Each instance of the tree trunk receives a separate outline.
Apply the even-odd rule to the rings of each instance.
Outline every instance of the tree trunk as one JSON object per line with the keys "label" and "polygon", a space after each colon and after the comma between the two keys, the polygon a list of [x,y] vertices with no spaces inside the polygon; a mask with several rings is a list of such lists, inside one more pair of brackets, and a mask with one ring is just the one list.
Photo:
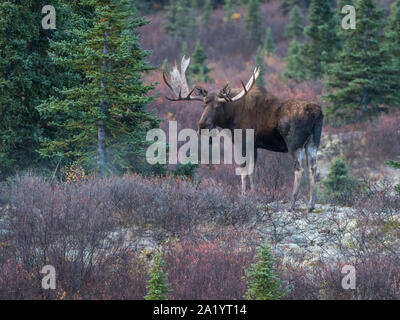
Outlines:
{"label": "tree trunk", "polygon": [[[98,169],[100,174],[104,174],[105,164],[105,153],[104,149],[105,131],[105,124],[103,119],[101,119],[98,123]],[[106,109],[106,101],[104,98],[100,103],[99,107],[100,109],[100,114],[104,116]],[[104,36],[105,43],[104,44],[103,52],[104,54],[108,54],[108,32],[106,32]],[[106,78],[103,78],[101,84],[101,88],[104,89],[106,85]],[[107,68],[107,62],[103,60],[103,68],[105,72]]]}

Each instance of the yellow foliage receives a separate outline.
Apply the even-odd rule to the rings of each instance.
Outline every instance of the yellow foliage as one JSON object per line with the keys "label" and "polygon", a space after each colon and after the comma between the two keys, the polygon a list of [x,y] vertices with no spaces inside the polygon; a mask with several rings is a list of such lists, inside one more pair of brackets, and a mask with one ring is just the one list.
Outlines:
{"label": "yellow foliage", "polygon": [[67,166],[61,169],[61,173],[62,173],[67,184],[68,183],[75,183],[83,181],[87,179],[87,177],[85,171],[82,166],[74,164],[70,165],[72,166]]}
{"label": "yellow foliage", "polygon": [[235,12],[235,13],[232,14],[231,19],[235,20],[240,18],[242,16],[240,14]]}
{"label": "yellow foliage", "polygon": [[58,293],[58,298],[56,299],[60,300],[63,300],[64,299],[66,295],[66,291],[61,292],[63,293]]}

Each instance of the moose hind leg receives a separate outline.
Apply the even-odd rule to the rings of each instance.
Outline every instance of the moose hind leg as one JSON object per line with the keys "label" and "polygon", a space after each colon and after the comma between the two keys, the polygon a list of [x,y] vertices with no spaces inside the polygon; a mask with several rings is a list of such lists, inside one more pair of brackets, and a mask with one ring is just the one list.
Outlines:
{"label": "moose hind leg", "polygon": [[241,188],[242,192],[242,195],[245,195],[246,193],[246,179],[247,175],[246,174],[242,174],[241,177],[241,184],[242,190]]}
{"label": "moose hind leg", "polygon": [[315,177],[317,166],[316,167],[317,153],[317,148],[314,144],[310,143],[309,142],[306,146],[306,151],[307,165],[309,173],[309,206],[308,208],[309,212],[313,211],[315,207]]}
{"label": "moose hind leg", "polygon": [[299,149],[291,153],[291,156],[293,160],[294,172],[295,177],[294,178],[294,182],[291,200],[291,210],[294,210],[295,206],[295,203],[298,195],[299,189],[300,184],[303,172],[302,163],[303,153],[303,149]]}

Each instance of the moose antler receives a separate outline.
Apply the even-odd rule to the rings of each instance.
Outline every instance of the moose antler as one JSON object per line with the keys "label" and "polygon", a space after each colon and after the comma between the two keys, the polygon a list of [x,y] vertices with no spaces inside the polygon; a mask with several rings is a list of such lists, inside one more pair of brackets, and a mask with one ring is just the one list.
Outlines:
{"label": "moose antler", "polygon": [[177,67],[176,63],[170,75],[170,80],[169,82],[165,72],[163,73],[163,77],[164,81],[174,94],[178,98],[171,98],[167,97],[165,98],[171,101],[203,101],[203,98],[195,98],[191,96],[194,91],[196,87],[189,91],[189,88],[187,82],[185,73],[188,67],[190,62],[190,58],[186,59],[183,55],[181,63],[181,69],[180,73]]}
{"label": "moose antler", "polygon": [[251,89],[255,83],[260,73],[260,67],[257,66],[254,70],[252,74],[252,76],[246,85],[245,86],[241,79],[241,83],[243,88],[238,94],[233,97],[229,97],[230,90],[228,90],[228,86],[226,85],[220,92],[220,98],[217,99],[222,102],[228,101],[229,102],[238,100],[245,96]]}

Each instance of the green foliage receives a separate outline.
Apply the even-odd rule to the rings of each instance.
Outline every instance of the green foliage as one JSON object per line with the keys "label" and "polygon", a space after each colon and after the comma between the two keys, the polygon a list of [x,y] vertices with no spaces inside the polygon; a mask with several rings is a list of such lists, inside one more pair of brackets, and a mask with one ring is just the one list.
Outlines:
{"label": "green foliage", "polygon": [[162,71],[168,74],[169,74],[170,70],[170,66],[168,60],[165,58],[163,61],[161,68]]}
{"label": "green foliage", "polygon": [[208,26],[209,26],[212,13],[212,5],[211,0],[205,0],[204,3],[202,10],[202,13],[200,17],[200,22],[202,26],[208,28]]}
{"label": "green foliage", "polygon": [[275,49],[275,45],[271,28],[269,27],[266,32],[265,39],[264,38],[263,48],[265,52],[269,55],[274,53]]}
{"label": "green foliage", "polygon": [[285,15],[290,12],[290,11],[294,6],[298,6],[302,8],[308,8],[310,5],[311,0],[282,0],[282,2],[280,8]]}
{"label": "green foliage", "polygon": [[182,44],[181,51],[181,59],[183,56],[188,57],[189,55],[187,43],[185,40]]}
{"label": "green foliage", "polygon": [[232,1],[233,0],[226,0],[223,6],[223,9],[225,13],[224,21],[229,24],[232,22],[232,16],[234,12],[234,7]]}
{"label": "green foliage", "polygon": [[[389,17],[387,26],[385,30],[386,48],[388,52],[391,57],[391,69],[393,73],[391,84],[392,84],[394,90],[399,90],[400,86],[400,0],[398,0],[392,4],[391,8],[391,12]],[[395,98],[398,101],[393,101],[393,104],[398,106],[400,99],[400,93],[399,92],[397,99]]]}
{"label": "green foliage", "polygon": [[255,66],[259,66],[260,68],[260,74],[256,81],[256,85],[263,87],[264,85],[265,66],[264,59],[264,54],[265,52],[263,47],[259,47],[257,50],[255,58]]}
{"label": "green foliage", "polygon": [[286,36],[291,39],[298,39],[302,36],[303,32],[303,19],[300,7],[296,4],[290,11],[289,20],[289,24],[286,26],[285,31]]}
{"label": "green foliage", "polygon": [[[59,90],[60,97],[52,96],[49,100],[38,107],[42,117],[55,132],[52,138],[46,137],[42,142],[41,155],[56,160],[61,159],[65,162],[82,164],[87,172],[99,170],[103,173],[107,170],[119,172],[151,170],[144,157],[144,150],[147,145],[145,139],[147,130],[158,126],[158,119],[145,111],[145,105],[153,99],[147,93],[153,86],[142,85],[140,73],[152,69],[145,61],[147,53],[140,48],[137,29],[148,22],[137,16],[128,2],[123,0],[111,3],[104,0],[87,0],[82,3],[95,9],[89,27],[78,23],[70,30],[76,41],[51,41],[51,56],[56,64],[80,74],[80,80],[71,87]],[[105,158],[102,163],[102,150]],[[101,134],[104,129],[104,138]]]}
{"label": "green foliage", "polygon": [[57,12],[57,30],[43,30],[40,24],[43,16],[40,11],[44,1],[36,0],[21,1],[1,1],[0,6],[0,144],[0,180],[19,171],[34,167],[45,167],[51,165],[46,159],[41,158],[37,151],[39,147],[41,138],[53,134],[46,121],[40,117],[37,106],[50,96],[58,96],[58,88],[67,87],[76,80],[77,74],[61,66],[55,65],[48,56],[49,43],[53,40],[73,41],[67,32],[74,22],[78,22],[85,25],[84,17],[80,18],[75,15],[71,7],[58,0],[51,2]]}
{"label": "green foliage", "polygon": [[304,56],[304,63],[312,80],[322,77],[325,72],[328,65],[336,60],[336,56],[340,46],[340,39],[337,33],[340,27],[337,17],[334,13],[333,8],[335,1],[331,0],[322,1],[318,0],[312,0],[310,5],[309,16],[310,24],[305,28],[304,33],[308,38],[308,42],[304,44],[303,50]]}
{"label": "green foliage", "polygon": [[146,286],[147,290],[147,293],[144,298],[146,300],[166,300],[169,292],[169,288],[167,278],[168,274],[163,271],[164,265],[165,267],[165,262],[163,261],[161,253],[155,253],[153,261],[153,265],[149,272],[149,278],[148,282]]}
{"label": "green foliage", "polygon": [[179,40],[192,39],[196,32],[196,20],[193,9],[191,8],[191,4],[189,0],[177,0],[171,2],[167,9],[166,14],[164,18],[164,31],[172,37]]}
{"label": "green foliage", "polygon": [[351,29],[341,32],[344,39],[343,49],[339,55],[336,63],[328,69],[328,79],[326,85],[329,93],[323,98],[331,103],[325,112],[331,121],[352,122],[369,118],[389,109],[381,105],[399,105],[400,81],[400,75],[399,66],[392,63],[389,46],[384,45],[383,25],[384,13],[372,0],[356,0],[355,5],[357,14],[356,29]]}
{"label": "green foliage", "polygon": [[356,180],[350,175],[349,169],[346,163],[342,157],[337,157],[333,162],[331,166],[327,177],[323,180],[323,184],[326,190],[328,197],[336,201],[343,202],[347,202],[351,201],[352,190],[357,184]]}
{"label": "green foliage", "polygon": [[191,64],[189,68],[189,73],[192,80],[192,81],[196,82],[207,83],[212,83],[212,79],[208,77],[208,73],[213,69],[208,68],[207,63],[206,65],[207,56],[201,45],[199,41],[196,44],[194,51],[192,55],[192,59]]}
{"label": "green foliage", "polygon": [[274,270],[275,259],[268,244],[265,243],[257,248],[256,259],[256,263],[251,266],[249,270],[246,270],[247,290],[245,298],[251,300],[279,300],[287,294],[287,288],[283,286],[282,282]]}
{"label": "green foliage", "polygon": [[304,81],[307,77],[307,70],[304,66],[304,64],[301,44],[295,39],[292,39],[289,46],[288,51],[288,57],[285,59],[286,63],[286,69],[284,73],[284,77],[287,81],[287,79],[291,79],[297,82]]}
{"label": "green foliage", "polygon": [[178,163],[173,173],[174,173],[175,176],[180,177],[188,178],[192,180],[194,179],[195,175],[195,171],[199,166],[198,164],[194,164],[190,163],[184,164]]}
{"label": "green foliage", "polygon": [[400,0],[396,0],[392,5],[390,15],[388,19],[388,23],[385,32],[386,41],[389,50],[393,59],[393,66],[400,66]]}
{"label": "green foliage", "polygon": [[257,45],[261,44],[262,31],[261,22],[260,9],[260,5],[259,0],[249,0],[247,7],[247,13],[245,19],[246,30],[248,38],[251,42]]}

